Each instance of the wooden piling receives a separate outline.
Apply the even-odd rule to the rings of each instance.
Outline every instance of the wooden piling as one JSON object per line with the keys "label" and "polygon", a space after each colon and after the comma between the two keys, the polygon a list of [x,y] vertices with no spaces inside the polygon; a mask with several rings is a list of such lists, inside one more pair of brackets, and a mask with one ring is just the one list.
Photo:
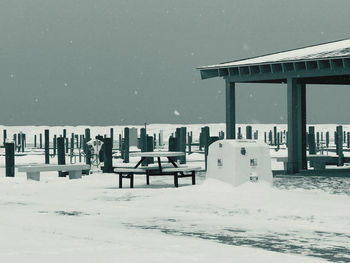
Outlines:
{"label": "wooden piling", "polygon": [[112,139],[110,138],[105,138],[104,141],[104,149],[103,153],[104,157],[104,162],[103,173],[112,173],[113,171],[113,166],[112,149]]}
{"label": "wooden piling", "polygon": [[316,154],[315,136],[315,127],[313,126],[309,126],[308,140],[309,146],[309,154]]}
{"label": "wooden piling", "polygon": [[45,129],[44,133],[45,139],[44,137],[45,141],[44,143],[45,151],[45,164],[49,164],[50,162],[50,158],[49,153],[50,155],[49,148],[49,130],[47,129]]}
{"label": "wooden piling", "polygon": [[248,126],[250,125],[246,126],[246,139],[250,139],[251,141],[252,137],[252,126]]}
{"label": "wooden piling", "polygon": [[92,165],[91,164],[91,153],[87,144],[87,142],[91,140],[90,134],[90,130],[91,129],[87,128],[85,130],[84,149],[85,154],[86,158],[86,161],[85,159],[86,164]]}
{"label": "wooden piling", "polygon": [[[149,152],[153,152],[154,150],[153,141],[153,137],[151,136],[147,136],[147,139],[146,144],[147,142],[146,148],[147,146],[146,151]],[[146,158],[147,164],[153,164],[154,162],[154,158],[150,157],[148,158]]]}
{"label": "wooden piling", "polygon": [[6,177],[15,177],[15,147],[14,143],[5,143],[5,157],[6,173]]}
{"label": "wooden piling", "polygon": [[113,150],[114,142],[114,129],[112,128],[110,128],[110,132],[111,146]]}
{"label": "wooden piling", "polygon": [[5,128],[3,131],[3,145],[5,148],[5,145],[7,137],[7,131]]}
{"label": "wooden piling", "polygon": [[57,142],[57,137],[58,136],[54,135],[53,142],[53,156],[56,156]]}
{"label": "wooden piling", "polygon": [[[65,142],[65,138],[60,136],[60,137],[57,138],[57,160],[59,165],[64,164],[66,164],[65,159],[65,145],[64,147]],[[65,177],[67,174],[61,171],[58,172],[59,176],[60,177]]]}
{"label": "wooden piling", "polygon": [[128,127],[125,127],[124,130],[124,140],[123,144],[124,160],[123,162],[125,163],[129,163],[129,157],[130,153],[129,155],[130,141],[130,131]]}

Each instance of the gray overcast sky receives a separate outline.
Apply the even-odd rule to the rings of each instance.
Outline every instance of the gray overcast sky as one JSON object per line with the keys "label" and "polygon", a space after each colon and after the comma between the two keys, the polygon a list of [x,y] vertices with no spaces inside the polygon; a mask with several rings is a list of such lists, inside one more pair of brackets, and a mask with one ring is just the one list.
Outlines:
{"label": "gray overcast sky", "polygon": [[[225,122],[224,83],[223,79],[200,80],[200,74],[195,68],[199,66],[237,59],[350,37],[349,0],[198,0],[58,0],[0,0],[0,125],[76,125],[80,124],[99,125],[156,123],[200,123]],[[286,123],[286,87],[277,85],[237,85],[237,120],[241,123]],[[350,123],[349,105],[350,87],[317,86],[307,88],[308,104],[308,123]],[[174,114],[175,109],[180,115]]]}

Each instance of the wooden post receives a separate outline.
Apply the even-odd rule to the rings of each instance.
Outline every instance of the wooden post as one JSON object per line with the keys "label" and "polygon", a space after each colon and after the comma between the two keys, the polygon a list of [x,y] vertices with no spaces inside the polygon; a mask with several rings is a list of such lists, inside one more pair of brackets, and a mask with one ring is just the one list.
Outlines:
{"label": "wooden post", "polygon": [[39,147],[41,150],[42,148],[42,135],[40,132],[40,139],[39,144],[40,142]]}
{"label": "wooden post", "polygon": [[163,131],[164,130],[160,130],[158,138],[159,140],[159,146],[163,146],[164,145],[163,136],[164,138]]}
{"label": "wooden post", "polygon": [[74,154],[74,133],[71,134],[70,149],[70,163],[73,163],[73,159],[72,161]]}
{"label": "wooden post", "polygon": [[272,132],[270,129],[269,134],[269,145],[272,145],[273,143],[272,136]]}
{"label": "wooden post", "polygon": [[34,148],[37,148],[37,135],[34,135]]}
{"label": "wooden post", "polygon": [[180,164],[186,164],[186,137],[187,131],[186,127],[182,127],[180,128],[180,132],[179,143],[180,151],[185,153],[185,155],[181,156],[180,155],[179,161],[180,159]]}
{"label": "wooden post", "polygon": [[[141,152],[146,152],[147,150],[147,137],[146,130],[145,128],[141,128],[140,133],[140,144]],[[142,166],[144,166],[148,164],[148,162],[147,158],[142,162]]]}
{"label": "wooden post", "polygon": [[124,157],[124,161],[122,162],[126,163],[129,163],[129,155],[130,139],[130,132],[128,127],[125,127],[124,130],[124,140],[123,147]]}
{"label": "wooden post", "polygon": [[50,155],[49,148],[49,130],[47,129],[46,128],[44,132],[45,136],[45,143],[44,141],[45,145],[45,164],[49,164],[50,162],[50,158],[49,153]]}
{"label": "wooden post", "polygon": [[176,143],[176,139],[177,138],[170,136],[168,142],[168,151],[176,151],[176,145],[177,147]]}
{"label": "wooden post", "polygon": [[251,141],[252,137],[252,126],[248,126],[250,125],[246,126],[246,139],[250,139]]}
{"label": "wooden post", "polygon": [[24,152],[26,142],[25,141],[25,134],[23,133],[21,133],[21,151]]}
{"label": "wooden post", "polygon": [[13,134],[13,138],[14,144],[15,150],[17,146],[17,138],[16,134]]}
{"label": "wooden post", "polygon": [[[153,137],[151,136],[147,136],[147,142],[146,140],[147,145],[145,146],[147,146],[146,151],[148,152],[152,152],[154,151],[153,142]],[[154,158],[150,157],[145,159],[147,160],[147,164],[153,164],[154,162]]]}
{"label": "wooden post", "polygon": [[338,162],[338,166],[343,166],[344,164],[343,156],[344,158],[343,151],[343,129],[341,125],[340,125],[336,127],[337,137],[336,139],[337,143],[337,148]]}
{"label": "wooden post", "polygon": [[57,137],[58,136],[54,135],[53,142],[53,156],[56,156],[57,142]]}
{"label": "wooden post", "polygon": [[[64,164],[65,164],[65,149],[64,145],[65,141],[65,138],[60,136],[61,137],[57,138],[57,160],[59,165]],[[65,177],[66,175],[67,174],[59,170],[58,175],[59,173],[59,177]]]}
{"label": "wooden post", "polygon": [[204,147],[205,163],[205,172],[207,169],[207,159],[209,143],[210,131],[208,126],[206,126],[202,128],[203,139],[204,143]]}
{"label": "wooden post", "polygon": [[273,145],[276,146],[277,144],[277,128],[275,125],[273,128],[273,132],[274,136],[273,134],[274,138],[274,142]]}
{"label": "wooden post", "polygon": [[112,128],[110,128],[110,132],[111,146],[113,150],[114,142],[114,129]]}
{"label": "wooden post", "polygon": [[297,84],[297,79],[293,78],[287,78],[287,98],[288,120],[288,156],[287,171],[289,174],[293,174],[298,173],[302,169],[307,169],[306,154],[306,88],[304,84]]}
{"label": "wooden post", "polygon": [[112,173],[113,171],[113,167],[112,150],[112,139],[110,138],[105,138],[104,141],[104,162],[103,173]]}
{"label": "wooden post", "polygon": [[63,129],[63,138],[64,138],[68,137],[66,135],[66,129]]}
{"label": "wooden post", "polygon": [[15,154],[14,156],[15,151],[15,147],[14,143],[5,143],[5,157],[6,173],[6,177],[14,177],[15,175]]}
{"label": "wooden post", "polygon": [[254,140],[258,140],[258,134],[259,134],[257,129],[254,133]]}
{"label": "wooden post", "polygon": [[242,139],[241,127],[238,127],[238,133],[237,137],[238,139]]}
{"label": "wooden post", "polygon": [[309,154],[316,154],[315,136],[315,127],[313,126],[309,126],[308,138],[309,150]]}
{"label": "wooden post", "polygon": [[347,132],[347,148],[350,148],[350,132]]}
{"label": "wooden post", "polygon": [[5,145],[7,137],[7,131],[5,128],[3,131],[3,145],[5,148]]}
{"label": "wooden post", "polygon": [[326,135],[326,147],[328,150],[329,146],[329,133],[327,130]]}
{"label": "wooden post", "polygon": [[86,164],[92,165],[91,164],[91,153],[88,147],[87,142],[91,140],[90,134],[90,130],[91,129],[87,128],[85,130],[84,148],[84,150],[86,158]]}
{"label": "wooden post", "polygon": [[267,143],[267,134],[268,133],[264,132],[264,142]]}
{"label": "wooden post", "polygon": [[226,80],[226,138],[229,139],[235,139],[235,128],[236,124],[235,111],[235,82],[230,82],[227,78]]}
{"label": "wooden post", "polygon": [[191,154],[192,153],[191,149],[192,143],[192,131],[188,133],[188,154]]}

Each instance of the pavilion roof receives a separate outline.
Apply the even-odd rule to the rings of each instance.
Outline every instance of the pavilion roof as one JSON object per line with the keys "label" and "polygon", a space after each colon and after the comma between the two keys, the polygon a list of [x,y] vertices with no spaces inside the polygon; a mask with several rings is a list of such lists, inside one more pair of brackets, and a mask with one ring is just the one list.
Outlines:
{"label": "pavilion roof", "polygon": [[221,76],[238,76],[238,77],[250,75],[265,73],[279,73],[295,71],[313,69],[314,73],[318,69],[326,69],[329,64],[329,69],[332,69],[332,65],[338,68],[350,65],[350,39],[345,39],[332,42],[316,45],[296,49],[250,58],[199,67],[200,72],[203,79]]}

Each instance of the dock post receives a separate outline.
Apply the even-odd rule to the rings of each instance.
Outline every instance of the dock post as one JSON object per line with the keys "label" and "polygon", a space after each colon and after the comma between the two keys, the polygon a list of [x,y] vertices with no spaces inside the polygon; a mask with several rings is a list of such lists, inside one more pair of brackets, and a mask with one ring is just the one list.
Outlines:
{"label": "dock post", "polygon": [[208,151],[210,136],[210,131],[208,126],[206,126],[202,128],[203,140],[204,144],[204,148],[205,164],[205,171],[207,171],[207,161]]}
{"label": "dock post", "polygon": [[70,163],[73,163],[74,149],[75,144],[74,141],[75,143],[74,139],[75,139],[74,133],[71,134],[70,149]]}
{"label": "dock post", "polygon": [[104,153],[103,151],[104,157],[104,162],[103,173],[112,173],[113,171],[113,167],[112,150],[112,139],[110,138],[105,138],[104,141]]}
{"label": "dock post", "polygon": [[[57,138],[57,160],[59,165],[64,164],[65,164],[65,148],[64,144],[65,142],[65,138],[60,136],[60,137]],[[61,171],[58,172],[59,176],[60,177],[65,177],[67,174]]]}
{"label": "dock post", "polygon": [[186,139],[187,129],[186,127],[182,127],[180,128],[180,132],[179,143],[180,151],[185,153],[185,155],[181,156],[180,155],[179,161],[180,159],[180,164],[186,164]]}
{"label": "dock post", "polygon": [[21,133],[21,152],[24,152],[26,141],[25,137],[26,139],[26,137],[24,133]]}
{"label": "dock post", "polygon": [[338,166],[342,166],[344,165],[343,145],[343,127],[340,125],[336,127],[337,139],[336,137],[337,145],[336,143],[337,148],[338,162]]}
{"label": "dock post", "polygon": [[110,135],[112,148],[113,150],[114,140],[114,129],[112,128],[110,128]]}
{"label": "dock post", "polygon": [[15,177],[15,157],[14,153],[15,151],[15,147],[14,143],[5,143],[5,154],[6,172],[6,177]]}
{"label": "dock post", "polygon": [[91,153],[87,144],[87,142],[91,140],[90,134],[90,130],[91,129],[87,128],[85,130],[84,148],[84,150],[86,158],[86,164],[92,165],[91,164]]}
{"label": "dock post", "polygon": [[242,139],[242,136],[241,127],[238,127],[238,132],[237,137],[238,139]]}
{"label": "dock post", "polygon": [[309,126],[308,140],[309,146],[309,154],[316,154],[315,136],[315,127],[313,126]]}
{"label": "dock post", "polygon": [[34,148],[37,148],[37,135],[34,135]]}
{"label": "dock post", "polygon": [[251,141],[252,137],[252,126],[248,125],[247,127],[246,125],[246,139],[250,139]]}
{"label": "dock post", "polygon": [[53,156],[56,156],[57,140],[57,137],[58,136],[54,135],[53,142]]}
{"label": "dock post", "polygon": [[189,154],[193,153],[191,152],[192,140],[192,139],[192,131],[188,133],[188,154]]}
{"label": "dock post", "polygon": [[[147,150],[147,137],[146,130],[145,128],[141,128],[140,133],[140,146],[141,152],[146,152]],[[146,166],[148,163],[147,158],[142,162],[142,166]]]}
{"label": "dock post", "polygon": [[[149,152],[153,152],[154,150],[153,141],[153,137],[151,136],[147,136],[147,141],[146,141],[147,143],[146,148],[147,146],[146,151]],[[145,159],[147,160],[147,164],[153,164],[154,162],[154,158],[150,157]]]}
{"label": "dock post", "polygon": [[126,163],[129,163],[129,156],[130,138],[129,128],[127,127],[125,127],[124,130],[124,144],[123,142],[124,161],[122,162]]}
{"label": "dock post", "polygon": [[39,138],[40,142],[39,140],[39,146],[41,150],[42,148],[42,135],[40,132],[40,140]]}
{"label": "dock post", "polygon": [[5,145],[7,137],[7,131],[5,128],[3,131],[3,145],[5,148]]}
{"label": "dock post", "polygon": [[44,132],[45,136],[45,143],[44,141],[45,145],[45,164],[49,164],[50,163],[49,150],[49,130],[47,129],[46,128]]}

